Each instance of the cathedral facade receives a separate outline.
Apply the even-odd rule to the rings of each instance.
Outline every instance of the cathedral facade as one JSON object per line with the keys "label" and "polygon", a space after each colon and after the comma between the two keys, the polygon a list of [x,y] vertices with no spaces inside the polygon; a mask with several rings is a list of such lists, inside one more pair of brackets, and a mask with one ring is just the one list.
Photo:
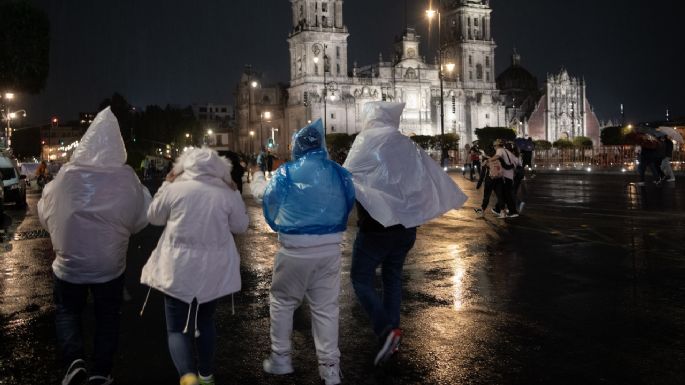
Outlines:
{"label": "cathedral facade", "polygon": [[443,105],[440,104],[440,76],[438,63],[428,63],[421,54],[419,37],[414,29],[407,27],[402,37],[396,40],[390,57],[379,56],[377,62],[360,66],[355,63],[348,69],[347,42],[349,34],[343,19],[343,0],[291,0],[293,28],[288,39],[290,58],[290,84],[283,122],[291,132],[318,118],[324,119],[328,133],[357,133],[362,129],[361,110],[364,103],[371,101],[393,101],[406,103],[400,129],[407,135],[437,135],[441,133],[440,114],[444,110],[444,132],[459,134],[461,143],[469,143],[476,139],[474,129],[489,126],[506,126],[504,106],[499,102],[499,93],[495,84],[495,45],[490,32],[490,8],[487,1],[459,0],[442,10],[441,20],[443,57],[444,68]]}

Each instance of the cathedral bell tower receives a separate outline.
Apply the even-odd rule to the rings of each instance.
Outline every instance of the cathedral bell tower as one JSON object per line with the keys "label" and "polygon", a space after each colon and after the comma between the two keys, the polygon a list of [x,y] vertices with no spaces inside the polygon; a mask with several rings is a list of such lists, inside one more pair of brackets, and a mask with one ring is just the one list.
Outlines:
{"label": "cathedral bell tower", "polygon": [[455,2],[444,11],[444,16],[442,20],[443,35],[443,46],[445,50],[445,60],[455,63],[455,74],[459,76],[464,85],[465,89],[496,90],[495,79],[495,51],[496,45],[491,34],[491,10],[488,0],[460,0]]}
{"label": "cathedral bell tower", "polygon": [[288,38],[290,57],[291,88],[307,82],[324,82],[319,77],[323,79],[324,71],[326,72],[327,81],[334,81],[338,78],[347,77],[347,39],[349,35],[347,28],[343,22],[343,0],[290,0],[292,5],[292,14],[293,28]]}

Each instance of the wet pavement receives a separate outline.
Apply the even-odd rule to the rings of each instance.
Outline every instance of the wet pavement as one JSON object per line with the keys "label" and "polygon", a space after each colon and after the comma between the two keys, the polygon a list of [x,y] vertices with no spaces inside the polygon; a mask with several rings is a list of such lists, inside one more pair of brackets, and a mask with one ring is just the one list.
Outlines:
{"label": "wet pavement", "polygon": [[[464,209],[452,212],[419,228],[417,243],[406,261],[402,315],[403,340],[399,355],[383,368],[372,367],[376,346],[367,320],[354,295],[349,280],[350,254],[356,228],[353,215],[345,239],[343,255],[340,338],[344,384],[683,384],[685,370],[685,183],[641,188],[629,183],[635,176],[542,174],[529,182],[530,196],[522,216],[514,219],[476,218],[472,209],[480,204],[481,193],[457,172],[452,176],[470,197]],[[50,239],[42,232],[34,209],[39,196],[31,193],[27,211],[4,207],[14,220],[0,257],[0,384],[57,384],[63,375],[58,367],[53,322]],[[235,316],[231,312],[231,298],[224,299],[218,309],[217,383],[223,384],[318,384],[317,367],[306,304],[296,314],[294,336],[296,374],[279,377],[267,375],[261,371],[261,361],[269,352],[269,321],[268,292],[277,239],[264,222],[259,205],[246,196],[252,221],[247,234],[237,237],[242,260],[243,291],[235,295]],[[133,238],[129,251],[126,287],[129,297],[124,306],[119,355],[114,375],[118,384],[177,384],[177,377],[167,350],[161,294],[153,294],[142,318],[139,314],[147,289],[138,283],[140,270],[162,229],[150,227]],[[92,323],[86,322],[88,333],[92,333]]]}

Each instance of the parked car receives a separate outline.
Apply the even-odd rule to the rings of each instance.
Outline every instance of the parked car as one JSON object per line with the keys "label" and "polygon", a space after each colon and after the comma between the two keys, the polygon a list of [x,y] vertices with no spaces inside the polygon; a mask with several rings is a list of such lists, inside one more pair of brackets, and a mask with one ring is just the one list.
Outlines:
{"label": "parked car", "polygon": [[0,173],[2,177],[4,197],[4,202],[15,202],[17,207],[26,207],[26,175],[21,175],[16,159],[4,155],[0,155]]}

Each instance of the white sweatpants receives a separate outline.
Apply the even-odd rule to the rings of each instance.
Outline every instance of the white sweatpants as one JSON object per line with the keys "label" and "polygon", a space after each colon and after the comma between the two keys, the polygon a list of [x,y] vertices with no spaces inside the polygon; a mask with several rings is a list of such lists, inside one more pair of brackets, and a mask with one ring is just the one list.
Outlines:
{"label": "white sweatpants", "polygon": [[[271,336],[271,347],[273,352],[280,354],[290,354],[292,349],[291,337],[293,325],[293,314],[305,297],[310,306],[312,322],[312,331],[319,364],[339,364],[340,356],[338,345],[340,274],[341,245],[331,245],[323,250],[318,246],[315,253],[323,256],[312,255],[305,250],[297,248],[297,255],[293,249],[280,248],[275,260],[270,296]],[[299,258],[298,254],[309,254]]]}

